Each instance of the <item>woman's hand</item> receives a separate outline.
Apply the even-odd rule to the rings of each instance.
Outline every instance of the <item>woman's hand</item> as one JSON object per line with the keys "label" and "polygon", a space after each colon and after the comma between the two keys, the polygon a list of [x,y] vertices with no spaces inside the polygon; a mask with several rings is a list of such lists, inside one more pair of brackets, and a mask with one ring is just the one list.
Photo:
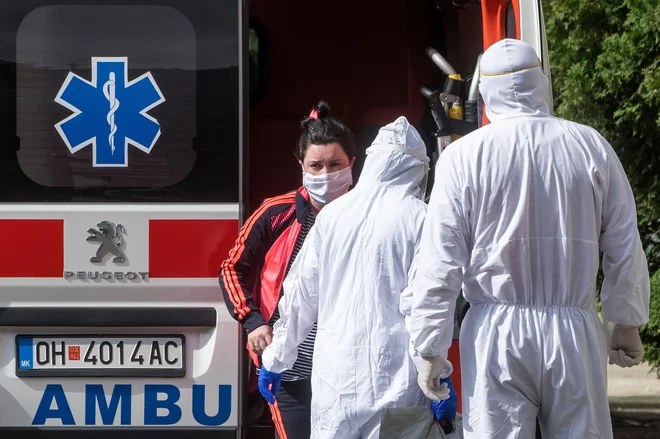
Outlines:
{"label": "woman's hand", "polygon": [[248,334],[248,343],[251,348],[256,354],[261,355],[267,346],[272,343],[272,328],[267,324],[258,327]]}

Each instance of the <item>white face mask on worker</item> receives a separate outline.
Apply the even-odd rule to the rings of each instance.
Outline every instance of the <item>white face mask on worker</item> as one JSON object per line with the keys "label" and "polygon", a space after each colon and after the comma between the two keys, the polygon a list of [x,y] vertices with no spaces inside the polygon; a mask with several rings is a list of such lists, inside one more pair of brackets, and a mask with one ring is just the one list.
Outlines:
{"label": "white face mask on worker", "polygon": [[347,192],[353,182],[351,168],[347,167],[339,171],[333,173],[327,174],[314,175],[306,173],[303,168],[303,185],[309,194],[311,199],[318,204],[325,205],[336,199]]}

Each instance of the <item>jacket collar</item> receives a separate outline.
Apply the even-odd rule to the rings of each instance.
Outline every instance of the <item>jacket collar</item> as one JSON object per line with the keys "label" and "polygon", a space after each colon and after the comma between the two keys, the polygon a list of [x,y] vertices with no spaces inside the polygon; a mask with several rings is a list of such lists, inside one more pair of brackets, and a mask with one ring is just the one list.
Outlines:
{"label": "jacket collar", "polygon": [[312,207],[309,199],[309,195],[305,188],[301,186],[298,190],[296,194],[295,204],[296,216],[298,222],[302,224],[307,214],[311,211]]}

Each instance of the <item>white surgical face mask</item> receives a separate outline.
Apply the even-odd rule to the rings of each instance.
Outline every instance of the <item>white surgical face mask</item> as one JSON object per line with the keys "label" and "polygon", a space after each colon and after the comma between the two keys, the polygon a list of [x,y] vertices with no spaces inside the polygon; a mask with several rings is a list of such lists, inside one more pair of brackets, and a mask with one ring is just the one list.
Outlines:
{"label": "white surgical face mask", "polygon": [[311,199],[317,203],[323,205],[327,204],[346,193],[353,182],[351,169],[350,166],[339,171],[329,174],[313,175],[305,172],[303,167],[303,185],[309,194]]}

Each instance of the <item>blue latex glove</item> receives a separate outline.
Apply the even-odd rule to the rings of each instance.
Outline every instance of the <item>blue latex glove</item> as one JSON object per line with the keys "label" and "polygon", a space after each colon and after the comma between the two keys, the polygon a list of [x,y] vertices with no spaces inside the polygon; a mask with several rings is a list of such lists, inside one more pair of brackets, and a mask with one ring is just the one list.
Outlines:
{"label": "blue latex glove", "polygon": [[450,395],[448,399],[443,400],[439,402],[432,401],[432,410],[434,413],[437,421],[442,421],[451,422],[455,420],[458,406],[458,401],[457,396],[450,378],[448,377],[440,380],[440,383],[446,383],[450,391]]}
{"label": "blue latex glove", "polygon": [[282,378],[284,374],[269,372],[265,367],[261,367],[258,382],[258,387],[261,394],[267,402],[271,405],[275,403],[275,395],[281,383]]}

